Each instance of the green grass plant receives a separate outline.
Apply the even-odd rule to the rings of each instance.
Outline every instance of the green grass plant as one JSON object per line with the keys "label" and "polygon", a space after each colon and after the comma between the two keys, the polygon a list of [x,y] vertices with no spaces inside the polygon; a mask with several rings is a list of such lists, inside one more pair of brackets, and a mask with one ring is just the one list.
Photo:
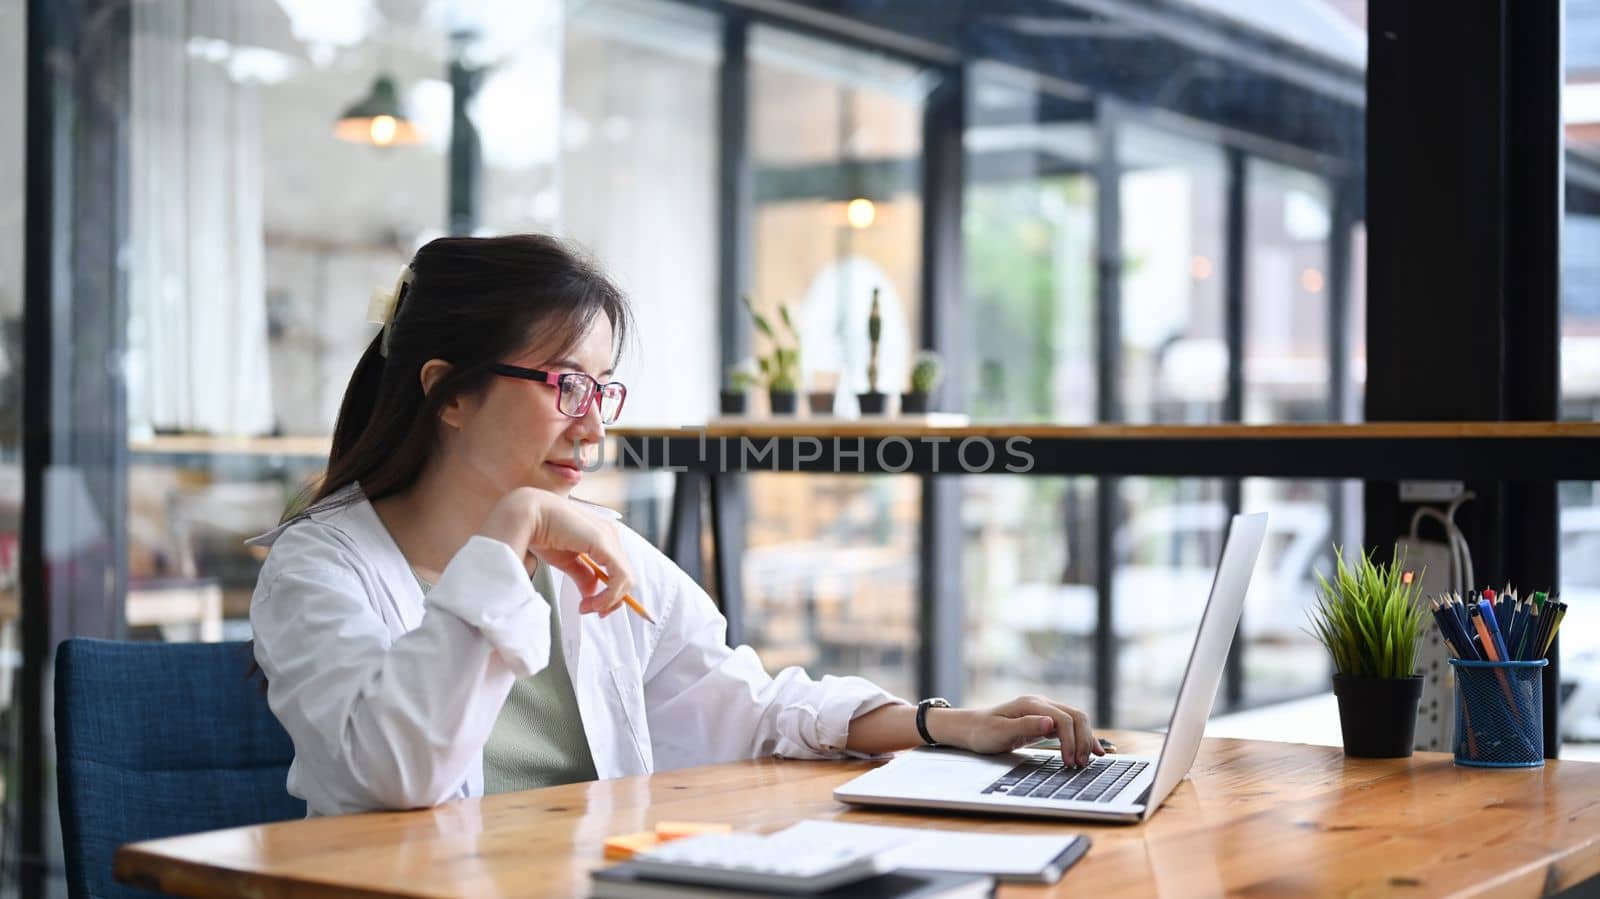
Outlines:
{"label": "green grass plant", "polygon": [[1419,599],[1422,578],[1405,571],[1398,549],[1390,565],[1375,563],[1370,554],[1363,554],[1358,562],[1347,564],[1341,548],[1335,546],[1336,568],[1332,582],[1317,571],[1318,588],[1316,605],[1307,611],[1311,626],[1308,632],[1329,650],[1339,674],[1349,677],[1397,679],[1415,674],[1416,653],[1423,633],[1425,611]]}

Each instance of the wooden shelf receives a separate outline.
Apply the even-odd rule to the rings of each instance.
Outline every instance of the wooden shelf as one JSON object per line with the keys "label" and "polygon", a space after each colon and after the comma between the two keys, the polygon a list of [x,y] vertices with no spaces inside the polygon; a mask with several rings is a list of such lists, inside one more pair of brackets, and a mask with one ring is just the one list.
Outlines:
{"label": "wooden shelf", "polygon": [[197,434],[159,435],[151,438],[129,441],[129,451],[137,456],[258,456],[327,459],[332,437],[311,436],[277,437],[233,437]]}
{"label": "wooden shelf", "polygon": [[619,438],[696,438],[703,430],[707,437],[892,437],[1009,438],[1096,440],[1158,439],[1204,440],[1317,439],[1422,439],[1600,437],[1600,422],[1393,422],[1255,425],[1243,424],[1181,425],[1054,425],[1034,423],[944,423],[919,416],[902,418],[823,419],[721,418],[702,426],[609,428],[608,435]]}
{"label": "wooden shelf", "polygon": [[1354,478],[1377,480],[1429,479],[1519,481],[1600,480],[1600,422],[1426,422],[1259,425],[1103,425],[991,424],[943,426],[883,419],[832,422],[798,420],[713,423],[705,428],[621,428],[609,432],[624,443],[615,457],[623,467],[722,474],[748,472],[1085,475],[1090,476]]}

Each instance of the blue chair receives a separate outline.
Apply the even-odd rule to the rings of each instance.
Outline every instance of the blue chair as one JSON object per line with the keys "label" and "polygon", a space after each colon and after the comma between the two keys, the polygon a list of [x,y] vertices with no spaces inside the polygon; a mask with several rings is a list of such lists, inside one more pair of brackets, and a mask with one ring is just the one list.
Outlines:
{"label": "blue chair", "polygon": [[253,658],[248,643],[168,644],[69,639],[59,646],[56,661],[56,729],[60,810],[69,894],[74,899],[141,898],[152,894],[118,884],[112,875],[115,849],[127,842],[304,817],[306,805],[286,792],[286,774],[294,751],[289,737],[269,709],[259,677],[247,678]]}

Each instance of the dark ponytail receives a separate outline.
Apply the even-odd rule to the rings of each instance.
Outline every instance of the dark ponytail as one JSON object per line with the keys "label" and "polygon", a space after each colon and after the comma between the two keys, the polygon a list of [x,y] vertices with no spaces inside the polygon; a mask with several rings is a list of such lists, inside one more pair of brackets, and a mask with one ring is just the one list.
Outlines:
{"label": "dark ponytail", "polygon": [[[367,347],[353,373],[339,411],[326,472],[309,499],[313,507],[358,481],[367,500],[375,501],[406,489],[415,481],[432,452],[437,435],[439,411],[455,396],[481,388],[489,378],[488,365],[508,359],[536,340],[554,343],[552,359],[568,354],[602,315],[613,327],[615,354],[625,342],[631,319],[625,297],[594,263],[555,238],[537,234],[488,238],[439,238],[420,248],[411,262],[411,281],[401,287],[390,323]],[[449,362],[453,368],[425,395],[421,389],[420,371],[432,358]]]}
{"label": "dark ponytail", "polygon": [[383,335],[381,331],[369,344],[359,360],[344,394],[336,421],[330,455],[328,470],[332,470],[335,460],[347,457],[361,433],[365,430],[376,404],[385,366],[385,358],[381,349]]}

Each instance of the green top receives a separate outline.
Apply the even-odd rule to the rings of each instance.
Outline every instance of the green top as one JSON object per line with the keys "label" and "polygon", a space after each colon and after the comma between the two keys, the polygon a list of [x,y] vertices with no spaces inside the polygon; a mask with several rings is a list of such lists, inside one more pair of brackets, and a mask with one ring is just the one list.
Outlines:
{"label": "green top", "polygon": [[[533,576],[533,585],[551,606],[549,663],[543,670],[518,681],[512,688],[494,724],[483,752],[484,788],[486,795],[599,779],[584,732],[578,704],[561,646],[560,625],[553,583],[548,566],[541,562]],[[425,595],[433,586],[417,577]]]}

